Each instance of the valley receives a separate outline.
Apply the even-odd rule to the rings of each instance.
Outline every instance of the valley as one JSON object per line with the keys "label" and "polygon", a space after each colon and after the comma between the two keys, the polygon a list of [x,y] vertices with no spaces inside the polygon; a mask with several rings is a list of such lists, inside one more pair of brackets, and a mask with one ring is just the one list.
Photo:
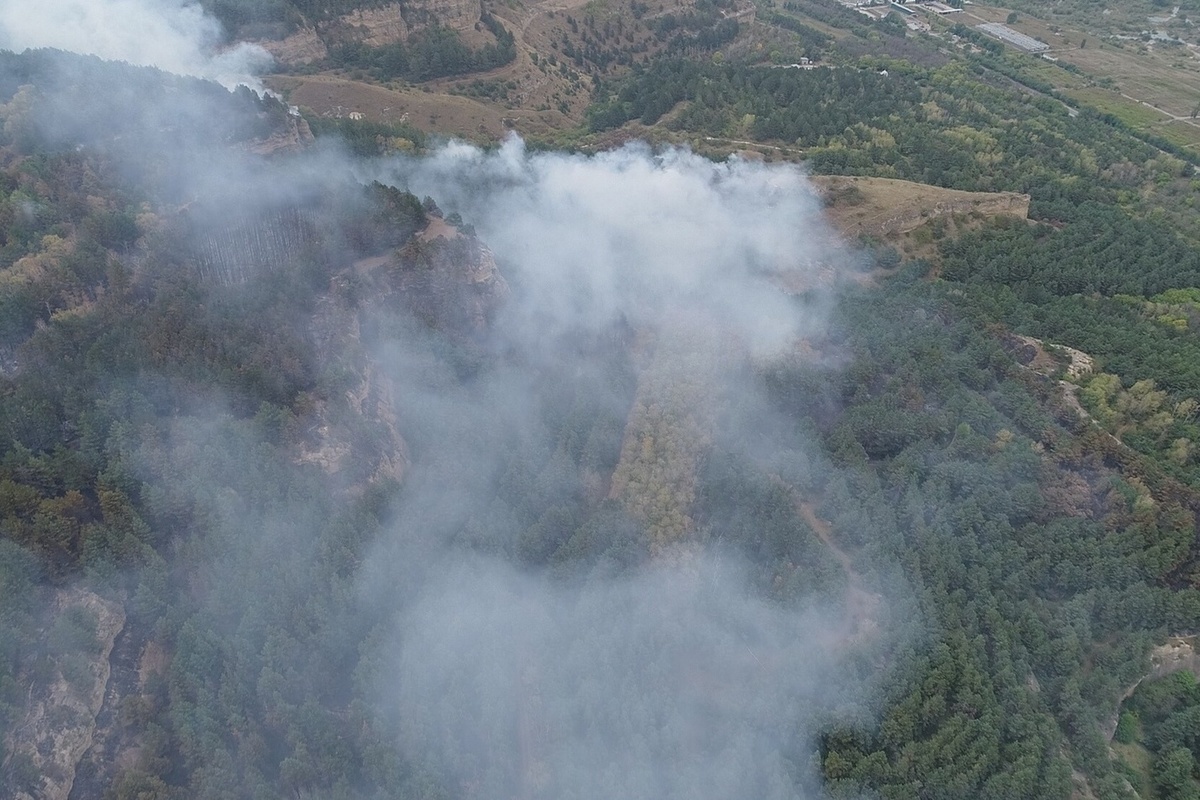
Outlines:
{"label": "valley", "polygon": [[[204,0],[194,18],[139,0],[144,20],[166,18],[225,70],[242,47],[265,47],[275,62],[222,87],[208,61],[179,75],[141,42],[120,62],[46,49],[0,12],[0,783],[4,797],[57,800],[710,797],[1194,798],[1200,791],[1194,640],[1200,624],[1200,122],[1200,42],[1187,4],[963,3],[961,10],[850,6],[830,0],[411,0]],[[1030,54],[977,27],[995,22],[1049,46]]]}

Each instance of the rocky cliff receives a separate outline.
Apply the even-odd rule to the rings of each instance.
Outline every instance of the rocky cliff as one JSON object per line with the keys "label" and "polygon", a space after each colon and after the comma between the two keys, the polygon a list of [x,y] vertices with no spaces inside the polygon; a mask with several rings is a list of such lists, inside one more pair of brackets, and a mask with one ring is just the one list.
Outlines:
{"label": "rocky cliff", "polygon": [[510,293],[490,250],[475,237],[445,222],[435,211],[405,244],[391,253],[361,259],[333,279],[330,292],[319,299],[310,327],[322,363],[340,363],[353,377],[343,399],[318,402],[304,423],[306,435],[296,461],[318,466],[352,492],[379,480],[402,480],[408,466],[408,449],[399,429],[395,390],[386,373],[373,359],[370,342],[364,343],[363,320],[403,309],[456,341],[474,345],[483,341],[494,318]]}
{"label": "rocky cliff", "polygon": [[492,252],[474,236],[464,233],[435,216],[430,216],[427,226],[397,252],[386,268],[388,287],[413,313],[431,327],[439,329],[454,337],[478,341],[486,331],[495,315],[509,295],[509,287],[498,269]]}
{"label": "rocky cliff", "polygon": [[314,142],[315,138],[308,123],[302,116],[289,114],[284,122],[280,125],[267,137],[255,140],[246,145],[247,151],[260,155],[268,155],[297,152],[306,148]]}
{"label": "rocky cliff", "polygon": [[5,765],[12,771],[14,758],[23,762],[19,769],[28,779],[16,793],[15,800],[68,800],[80,760],[92,746],[99,712],[104,704],[110,673],[109,657],[117,637],[125,624],[125,612],[121,604],[84,589],[76,588],[57,592],[48,639],[75,643],[44,663],[44,669],[30,682],[23,718],[4,738],[4,749],[9,755]]}
{"label": "rocky cliff", "polygon": [[324,60],[329,54],[324,42],[318,34],[315,28],[310,26],[301,29],[285,38],[277,40],[254,40],[254,43],[259,45],[270,53],[278,63],[287,66],[296,66],[305,65]]}
{"label": "rocky cliff", "polygon": [[339,363],[354,377],[341,398],[316,401],[304,422],[305,434],[296,454],[296,463],[315,465],[340,482],[343,488],[351,493],[359,493],[370,484],[383,480],[402,481],[408,465],[408,448],[398,429],[397,411],[393,387],[385,372],[381,371],[362,345],[359,312],[346,297],[348,276],[340,275],[334,279],[331,293],[319,299],[310,326],[320,361],[324,363]]}

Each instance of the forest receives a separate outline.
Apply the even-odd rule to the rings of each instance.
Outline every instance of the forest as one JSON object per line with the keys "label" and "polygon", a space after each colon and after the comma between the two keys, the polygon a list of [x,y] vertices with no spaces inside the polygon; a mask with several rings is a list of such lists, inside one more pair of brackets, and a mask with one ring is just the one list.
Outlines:
{"label": "forest", "polygon": [[484,13],[480,20],[497,41],[477,50],[470,49],[453,29],[437,26],[427,28],[406,41],[383,46],[369,46],[356,42],[349,42],[338,45],[330,53],[329,61],[335,67],[367,70],[374,79],[384,81],[400,78],[417,82],[469,73],[486,71],[510,63],[516,55],[514,36],[490,14]]}
{"label": "forest", "polygon": [[[44,697],[88,691],[102,662],[117,702],[95,711],[96,744],[79,758],[72,799],[562,797],[1194,798],[1200,794],[1199,692],[1193,671],[1154,672],[1149,654],[1200,627],[1200,226],[1192,155],[1089,108],[1068,108],[1041,72],[989,41],[954,57],[834,5],[805,0],[758,12],[820,67],[784,70],[765,56],[712,58],[745,31],[715,4],[655,22],[662,52],[602,78],[576,142],[641,130],[668,141],[757,143],[817,174],[905,179],[950,189],[1027,193],[1030,218],[934,215],[907,234],[921,255],[900,255],[904,242],[866,235],[813,258],[827,272],[754,308],[806,322],[790,347],[764,356],[731,306],[747,288],[723,273],[664,289],[642,249],[643,226],[533,241],[507,254],[519,231],[492,207],[539,208],[548,224],[588,203],[567,191],[608,155],[562,154],[570,180],[524,184],[557,155],[448,148],[412,125],[313,117],[311,150],[255,156],[254,146],[296,122],[284,101],[56,50],[0,54],[0,728],[0,795],[35,798],[55,773],[29,733]],[[517,39],[485,11],[496,45],[475,51],[438,26],[401,45],[335,48],[330,61],[378,80],[423,80],[492,69],[515,59]],[[750,230],[795,210],[778,188],[788,167],[736,159],[706,167],[747,182],[689,233]],[[206,3],[229,29],[324,17],[364,4]],[[612,219],[664,198],[614,179],[595,190]],[[624,180],[700,157],[646,146],[611,172]],[[736,239],[719,257],[746,260],[749,284],[771,275],[765,248]],[[623,65],[598,33],[575,64]],[[686,232],[655,253],[666,261],[693,252]],[[1062,346],[1090,355],[1092,370],[1071,374]],[[588,275],[591,257],[641,269]],[[68,728],[78,710],[42,714]],[[123,611],[112,633],[99,608]]]}

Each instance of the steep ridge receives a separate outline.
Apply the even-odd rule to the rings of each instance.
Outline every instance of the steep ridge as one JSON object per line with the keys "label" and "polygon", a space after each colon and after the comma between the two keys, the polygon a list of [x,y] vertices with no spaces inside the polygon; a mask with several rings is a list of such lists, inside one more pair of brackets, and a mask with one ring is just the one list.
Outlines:
{"label": "steep ridge", "polygon": [[101,795],[111,785],[117,772],[131,763],[136,755],[137,742],[123,722],[121,713],[131,700],[136,701],[146,686],[139,679],[138,667],[139,659],[145,645],[143,631],[133,624],[125,624],[116,637],[108,657],[109,675],[102,704],[95,717],[95,731],[90,748],[83,754],[78,764],[68,800],[87,800]]}
{"label": "steep ridge", "polygon": [[432,214],[423,229],[398,251],[385,269],[387,286],[418,317],[431,327],[468,339],[476,339],[485,333],[494,315],[509,295],[509,288],[498,268],[493,254],[478,238],[449,224],[438,215]]}
{"label": "steep ridge", "polygon": [[119,634],[125,628],[125,610],[120,604],[82,588],[59,590],[50,627],[53,639],[65,639],[66,648],[54,661],[46,675],[39,680],[31,678],[28,699],[23,718],[5,737],[6,762],[19,758],[39,776],[32,791],[18,791],[14,800],[66,800],[71,794],[80,760],[93,745],[99,716],[105,705],[111,672],[110,657]]}

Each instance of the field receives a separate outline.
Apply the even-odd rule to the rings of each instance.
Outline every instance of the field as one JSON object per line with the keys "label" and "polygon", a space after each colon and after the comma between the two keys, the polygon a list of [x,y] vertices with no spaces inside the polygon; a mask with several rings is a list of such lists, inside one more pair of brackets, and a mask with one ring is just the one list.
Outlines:
{"label": "field", "polygon": [[824,198],[827,216],[842,235],[849,239],[868,239],[895,247],[908,257],[935,258],[937,239],[976,225],[984,219],[999,215],[1028,216],[1029,196],[1009,192],[993,193],[961,191],[901,180],[861,177],[815,176],[811,178]]}
{"label": "field", "polygon": [[[1171,116],[1186,117],[1200,104],[1200,58],[1192,48],[1182,45],[1104,37],[1096,31],[1070,27],[1035,17],[1023,12],[1017,12],[1017,19],[1009,27],[1051,44],[1049,55],[1082,71],[1090,83],[1111,89],[1133,105],[1145,103],[1161,110],[1160,121]],[[982,22],[1005,22],[1011,9],[974,3],[963,15],[963,22],[973,26]],[[1057,78],[1046,76],[1057,85],[1072,86],[1079,81],[1061,68]]]}
{"label": "field", "polygon": [[274,76],[266,81],[269,87],[283,95],[288,102],[322,117],[341,118],[357,113],[372,121],[410,124],[424,130],[471,139],[499,139],[505,132],[504,116],[501,110],[470,98],[433,93],[410,87],[394,89],[330,75],[308,76]]}

